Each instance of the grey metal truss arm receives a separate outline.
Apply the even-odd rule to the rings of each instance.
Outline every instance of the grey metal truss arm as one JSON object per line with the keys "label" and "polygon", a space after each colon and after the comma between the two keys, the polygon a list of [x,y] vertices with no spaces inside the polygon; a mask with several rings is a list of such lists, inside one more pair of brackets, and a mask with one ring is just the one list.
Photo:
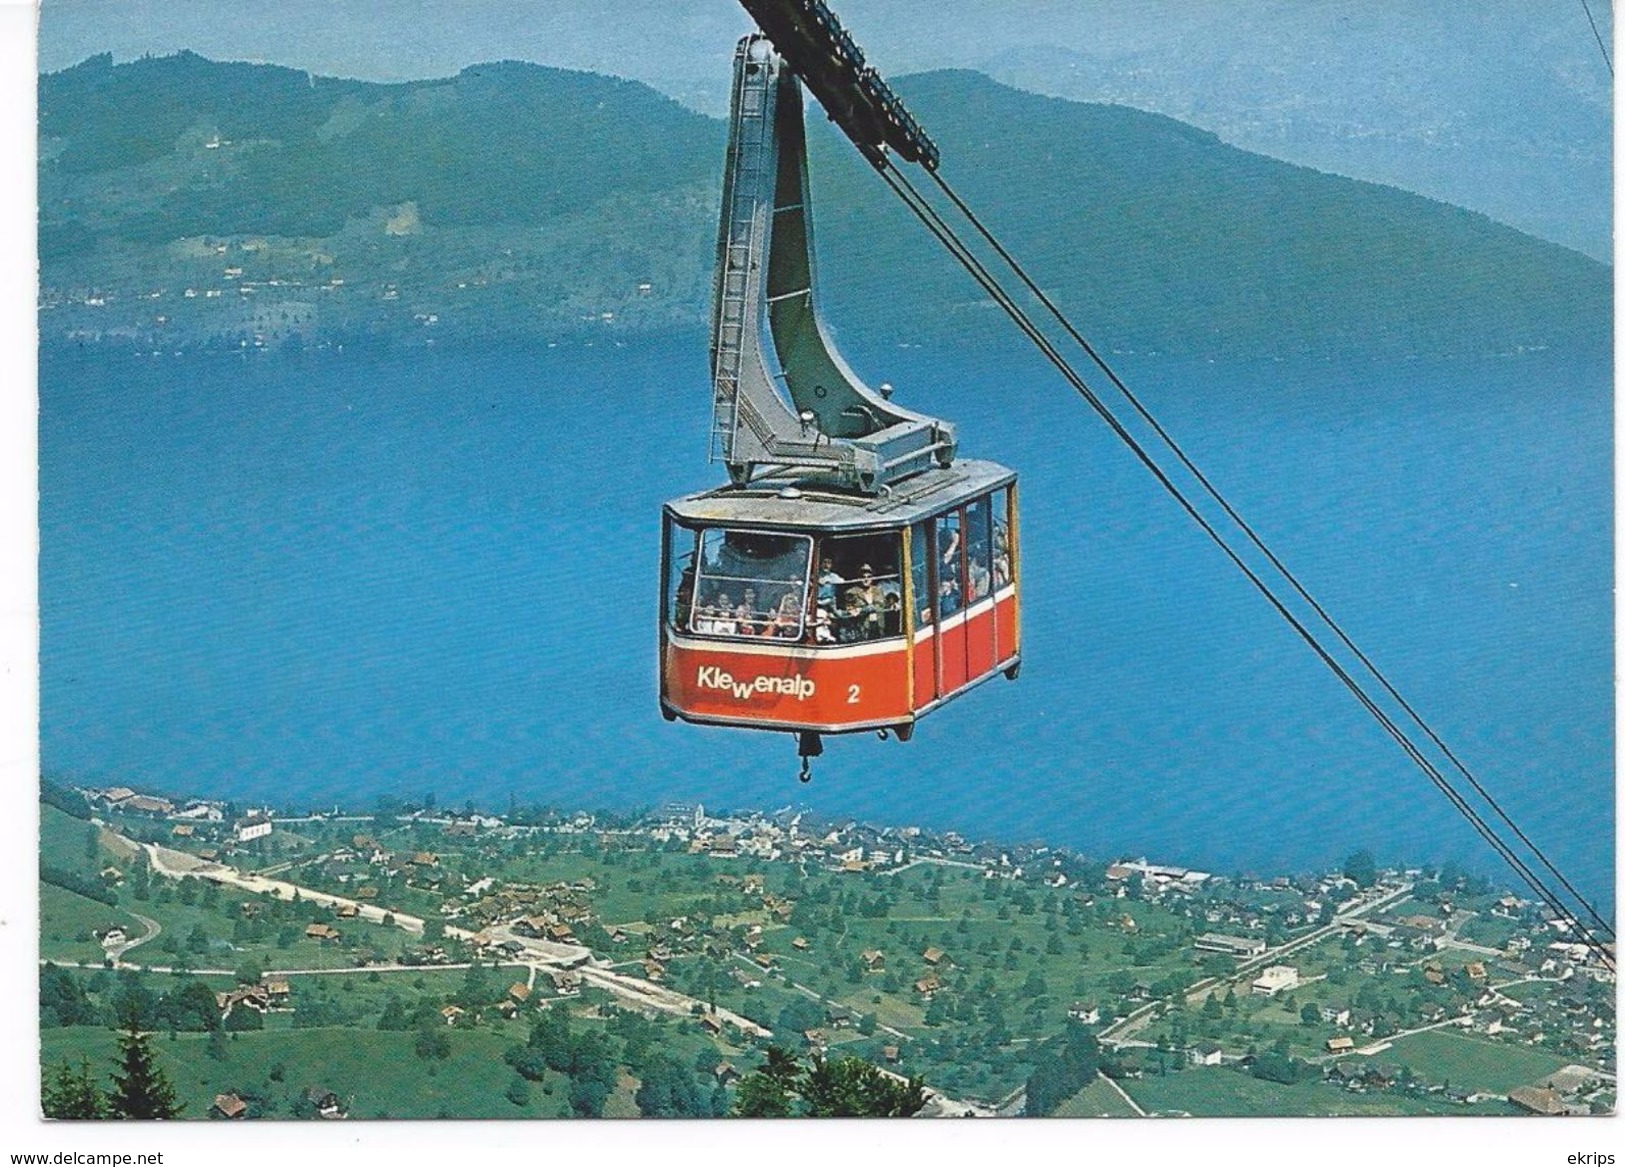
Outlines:
{"label": "grey metal truss arm", "polygon": [[736,51],[732,109],[713,293],[711,360],[713,384],[712,459],[724,461],[734,482],[743,484],[764,471],[781,471],[847,488],[870,492],[935,465],[950,465],[956,448],[952,425],[902,409],[862,383],[831,344],[817,312],[811,212],[800,85],[764,36],[744,37]]}

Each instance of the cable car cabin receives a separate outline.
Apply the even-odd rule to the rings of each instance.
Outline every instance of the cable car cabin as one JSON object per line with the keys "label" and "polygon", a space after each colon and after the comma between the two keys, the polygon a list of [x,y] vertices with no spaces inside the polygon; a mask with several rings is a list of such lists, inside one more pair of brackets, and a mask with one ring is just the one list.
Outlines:
{"label": "cable car cabin", "polygon": [[[824,733],[894,731],[906,741],[919,717],[1002,669],[1013,678],[1020,662],[1015,473],[993,463],[958,460],[955,426],[894,404],[890,387],[863,384],[830,342],[816,309],[814,249],[801,91],[794,74],[763,35],[742,38],[736,54],[711,318],[711,458],[726,465],[731,485],[667,503],[663,520],[660,703],[667,719],[795,732],[805,780]],[[915,124],[870,69],[842,109],[877,138],[863,142],[871,161],[882,158],[896,128]]]}
{"label": "cable car cabin", "polygon": [[803,734],[803,753],[818,753],[816,734],[888,729],[907,741],[917,719],[1001,670],[1013,679],[1020,664],[1019,567],[1015,473],[987,461],[962,461],[912,477],[884,494],[868,496],[809,488],[725,487],[675,500],[664,507],[660,702],[667,720],[794,731]]}

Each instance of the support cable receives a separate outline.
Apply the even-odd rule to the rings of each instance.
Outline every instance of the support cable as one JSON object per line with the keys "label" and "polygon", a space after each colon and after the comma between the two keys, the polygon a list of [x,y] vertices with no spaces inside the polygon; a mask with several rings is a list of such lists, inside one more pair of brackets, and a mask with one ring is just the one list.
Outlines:
{"label": "support cable", "polygon": [[1400,728],[1206,518],[1132,433],[1126,428],[927,200],[894,167],[876,166],[886,183],[906,206],[993,299],[1202,530],[1270,604],[1494,850],[1547,902],[1564,913],[1587,945],[1610,967],[1614,959],[1604,946],[1509,846],[1504,842]]}
{"label": "support cable", "polygon": [[1614,73],[1612,63],[1604,39],[1599,30],[1588,0],[1581,0],[1582,5],[1606,67],[1611,77]]}
{"label": "support cable", "polygon": [[1071,339],[1079,345],[1145,423],[1288,584],[1295,591],[1446,758],[1539,862],[1610,937],[1615,929],[1587,899],[1568,881],[1541,849],[1523,831],[1471,771],[1399,691],[1262,539],[1119,377],[1096,348],[1082,334],[937,171],[930,172],[935,183],[1028,290],[1056,320]]}

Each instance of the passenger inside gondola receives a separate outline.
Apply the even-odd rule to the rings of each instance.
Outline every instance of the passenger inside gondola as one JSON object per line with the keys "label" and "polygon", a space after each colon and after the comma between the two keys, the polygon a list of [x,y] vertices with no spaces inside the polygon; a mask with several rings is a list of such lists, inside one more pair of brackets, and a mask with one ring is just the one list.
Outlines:
{"label": "passenger inside gondola", "polygon": [[[812,540],[804,535],[784,535],[751,531],[709,529],[701,532],[697,572],[690,589],[698,603],[690,627],[694,633],[716,636],[759,637],[766,632],[789,639],[801,637],[801,619]],[[677,609],[682,611],[684,583],[679,583]]]}
{"label": "passenger inside gondola", "polygon": [[801,623],[801,605],[794,592],[786,592],[772,616],[765,624],[760,632],[760,636],[790,639],[795,639],[799,635]]}
{"label": "passenger inside gondola", "polygon": [[814,638],[817,643],[858,643],[901,634],[901,618],[888,624],[884,614],[889,596],[900,612],[902,591],[900,535],[895,531],[831,537],[821,540],[817,594],[819,614],[814,623]]}

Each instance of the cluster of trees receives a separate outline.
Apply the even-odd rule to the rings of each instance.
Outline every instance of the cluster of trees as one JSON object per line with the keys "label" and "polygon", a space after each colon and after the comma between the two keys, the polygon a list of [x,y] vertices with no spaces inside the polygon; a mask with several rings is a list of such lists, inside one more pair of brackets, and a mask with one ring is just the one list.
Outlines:
{"label": "cluster of trees", "polygon": [[84,797],[68,786],[55,781],[46,776],[41,775],[39,800],[43,804],[52,806],[77,819],[88,821],[91,817],[88,805]]}
{"label": "cluster of trees", "polygon": [[106,886],[99,878],[48,863],[42,860],[39,866],[39,878],[42,883],[55,886],[111,907],[117,905],[118,900],[114,891]]}
{"label": "cluster of trees", "polygon": [[[223,1023],[214,992],[206,983],[194,978],[183,979],[161,994],[146,985],[138,972],[122,970],[114,982],[106,971],[94,973],[89,987],[70,970],[48,963],[40,970],[39,1011],[41,1027],[111,1024],[114,1019],[143,1030],[165,1030],[173,1032],[206,1032],[221,1029]],[[235,1009],[225,1028],[259,1027],[261,1019],[253,1009]],[[100,1003],[92,997],[92,991],[104,1000]]]}
{"label": "cluster of trees", "polygon": [[922,1108],[925,1100],[923,1082],[917,1076],[905,1082],[854,1056],[828,1060],[816,1055],[804,1066],[786,1050],[770,1045],[763,1065],[740,1081],[736,1094],[734,1114],[744,1117],[910,1117]]}
{"label": "cluster of trees", "polygon": [[1100,1048],[1094,1032],[1075,1021],[1069,1023],[1065,1032],[1042,1044],[1026,1083],[1026,1103],[1024,1113],[1029,1116],[1046,1116],[1053,1113],[1057,1106],[1095,1078],[1101,1068]]}
{"label": "cluster of trees", "polygon": [[541,1082],[549,1070],[568,1078],[568,1099],[573,1113],[579,1117],[597,1117],[615,1086],[620,1069],[614,1042],[605,1033],[591,1029],[573,1030],[564,1009],[548,1009],[533,1026],[526,1044],[509,1047],[503,1058],[524,1080]]}
{"label": "cluster of trees", "polygon": [[166,1074],[158,1065],[148,1043],[148,1036],[131,1024],[120,1035],[118,1064],[111,1075],[110,1086],[103,1088],[87,1060],[75,1067],[63,1062],[45,1076],[41,1091],[42,1109],[46,1117],[64,1119],[169,1119],[179,1117],[184,1108]]}

